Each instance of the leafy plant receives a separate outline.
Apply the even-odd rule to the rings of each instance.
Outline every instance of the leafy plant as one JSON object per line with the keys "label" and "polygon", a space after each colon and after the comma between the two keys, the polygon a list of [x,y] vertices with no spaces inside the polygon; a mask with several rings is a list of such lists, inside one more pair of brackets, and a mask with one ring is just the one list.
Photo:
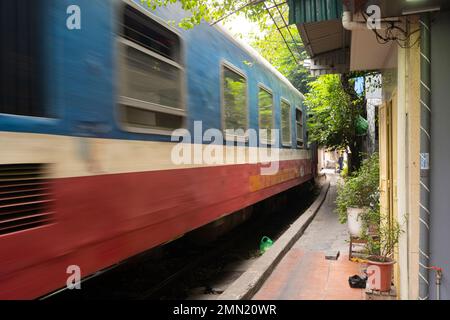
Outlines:
{"label": "leafy plant", "polygon": [[184,29],[190,29],[199,24],[204,20],[211,23],[225,18],[236,12],[242,12],[249,20],[258,21],[261,25],[265,25],[267,20],[267,15],[263,1],[234,0],[141,0],[140,2],[147,5],[152,11],[159,7],[164,7],[179,2],[183,10],[186,10],[186,16],[180,21],[177,22],[178,26]]}
{"label": "leafy plant", "polygon": [[340,173],[343,178],[347,178],[348,176],[348,166],[345,166],[341,172],[342,173]]}
{"label": "leafy plant", "polygon": [[[253,34],[248,40],[252,47],[254,48],[289,80],[300,92],[305,93],[309,90],[309,83],[313,78],[308,70],[303,65],[303,61],[308,58],[300,36],[296,27],[291,25],[287,28],[278,29],[277,25],[284,25],[284,21],[289,21],[289,11],[286,3],[284,3],[285,7],[281,10],[276,9],[269,3],[258,0],[141,0],[141,3],[152,10],[162,7],[166,7],[178,2],[182,9],[186,11],[185,15],[180,21],[170,21],[172,25],[188,30],[193,28],[198,25],[203,21],[210,23],[221,21],[227,22],[231,18],[238,16],[244,16],[248,21],[256,22],[261,31]],[[254,61],[244,61],[242,62],[250,67],[254,66]],[[265,7],[271,7],[272,16],[271,17]],[[243,37],[242,33],[235,36]],[[272,20],[276,20],[276,24]]]}
{"label": "leafy plant", "polygon": [[400,225],[397,221],[392,221],[385,215],[380,216],[379,211],[374,213],[374,217],[378,217],[379,220],[375,230],[366,229],[363,237],[366,241],[365,248],[367,254],[371,260],[382,262],[390,262],[394,254],[394,251],[399,241],[400,236],[403,232]]}
{"label": "leafy plant", "polygon": [[305,104],[308,108],[308,128],[310,136],[310,140],[315,142],[320,146],[332,149],[350,149],[348,166],[350,172],[358,170],[361,163],[360,151],[362,147],[362,140],[357,133],[357,127],[358,119],[363,116],[365,111],[364,96],[356,94],[355,88],[355,79],[352,73],[337,75],[324,75],[320,76],[310,84],[310,91],[305,96]]}
{"label": "leafy plant", "polygon": [[[375,153],[364,161],[360,169],[355,173],[344,179],[344,183],[338,184],[336,204],[337,208],[336,210],[339,215],[339,219],[341,223],[347,223],[347,208],[352,207],[369,208],[367,213],[370,211],[379,211],[379,157],[377,153]],[[366,215],[363,216],[364,220]]]}
{"label": "leafy plant", "polygon": [[368,208],[362,216],[363,222],[363,227],[362,238],[366,241],[365,248],[366,254],[370,256],[371,260],[375,260],[381,262],[388,262],[392,258],[402,232],[400,225],[397,221],[393,221],[386,215],[381,215],[380,212],[379,200],[380,196],[379,191],[379,155],[375,153],[364,161],[360,169],[352,175],[346,178],[343,183],[338,185],[338,192],[336,202],[340,222],[344,224],[347,220],[347,208],[352,207]]}
{"label": "leafy plant", "polygon": [[[260,34],[256,35],[254,40],[250,42],[251,46],[255,48],[258,52],[278,70],[301,92],[305,94],[310,90],[309,83],[315,79],[310,74],[309,70],[303,66],[300,62],[308,58],[307,54],[303,46],[302,40],[298,32],[297,28],[285,29],[278,30],[274,24],[267,24],[262,30]],[[286,10],[285,19],[288,19],[287,14]],[[273,19],[279,19],[278,16]],[[288,45],[284,42],[286,41]]]}
{"label": "leafy plant", "polygon": [[319,77],[314,81],[310,83],[310,91],[305,97],[305,103],[308,108],[308,127],[311,139],[316,142],[321,146],[333,149],[344,149],[351,143],[354,129],[353,124],[358,112],[352,105],[350,97],[344,92],[339,75],[324,75]]}

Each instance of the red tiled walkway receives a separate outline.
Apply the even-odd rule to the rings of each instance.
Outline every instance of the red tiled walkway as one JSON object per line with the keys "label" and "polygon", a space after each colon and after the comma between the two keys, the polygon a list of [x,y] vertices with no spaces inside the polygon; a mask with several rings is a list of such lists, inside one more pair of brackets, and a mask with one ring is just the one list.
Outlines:
{"label": "red tiled walkway", "polygon": [[[348,261],[348,255],[342,254],[348,252],[348,235],[346,227],[338,222],[338,215],[334,212],[336,193],[336,176],[329,176],[331,180],[331,186],[326,199],[313,221],[304,234],[290,250],[277,266],[274,271],[253,299],[260,300],[322,300],[326,299],[337,300],[364,300],[364,290],[349,288],[348,278],[356,274],[360,275],[360,264]],[[339,250],[341,254],[338,260],[325,260],[325,253],[330,250],[335,251]]]}
{"label": "red tiled walkway", "polygon": [[315,251],[305,251],[301,249],[292,249],[283,259],[269,278],[253,299],[258,300],[360,300],[364,299],[364,290],[350,288],[348,281],[349,276],[360,273],[359,264],[349,261],[348,256],[342,255],[337,261],[325,260],[325,252]]}

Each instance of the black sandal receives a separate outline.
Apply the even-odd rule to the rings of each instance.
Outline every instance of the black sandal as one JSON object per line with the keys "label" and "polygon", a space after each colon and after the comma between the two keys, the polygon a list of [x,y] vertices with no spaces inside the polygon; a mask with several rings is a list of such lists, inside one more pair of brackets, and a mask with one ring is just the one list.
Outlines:
{"label": "black sandal", "polygon": [[350,277],[349,278],[349,284],[351,288],[366,288],[366,285],[367,277],[363,278],[357,275],[355,275]]}

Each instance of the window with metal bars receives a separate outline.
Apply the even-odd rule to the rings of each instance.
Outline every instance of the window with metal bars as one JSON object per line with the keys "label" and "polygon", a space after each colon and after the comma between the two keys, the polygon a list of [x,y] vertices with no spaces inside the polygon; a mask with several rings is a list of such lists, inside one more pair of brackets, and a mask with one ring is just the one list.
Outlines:
{"label": "window with metal bars", "polygon": [[183,89],[184,73],[181,56],[181,39],[177,34],[153,19],[147,13],[128,4],[124,6],[121,30],[119,37],[120,58],[119,77],[119,109],[124,130],[146,133],[168,134],[173,130],[183,127],[185,114],[183,98]]}
{"label": "window with metal bars", "polygon": [[41,34],[42,30],[42,2],[34,0],[0,0],[0,7],[0,113],[28,116],[45,117],[47,114],[43,104],[42,85],[43,73],[41,43],[42,38]]}

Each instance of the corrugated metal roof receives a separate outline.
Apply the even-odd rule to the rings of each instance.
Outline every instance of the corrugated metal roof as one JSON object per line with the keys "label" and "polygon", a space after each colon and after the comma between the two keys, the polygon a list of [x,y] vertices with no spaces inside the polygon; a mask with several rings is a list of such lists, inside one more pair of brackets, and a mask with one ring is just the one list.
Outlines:
{"label": "corrugated metal roof", "polygon": [[289,10],[289,24],[300,24],[313,22],[317,22],[329,20],[341,19],[342,15],[343,8],[342,4],[342,0],[288,0]]}
{"label": "corrugated metal roof", "polygon": [[332,73],[344,73],[349,71],[350,59],[350,54],[349,50],[350,44],[350,32],[344,29],[342,25],[342,10],[343,12],[342,0],[288,0],[290,24],[296,24],[308,55],[310,59],[309,69],[312,74],[316,75]]}
{"label": "corrugated metal roof", "polygon": [[[340,20],[331,20],[318,23],[317,22],[298,25],[302,39],[308,53],[311,57],[345,47],[349,44],[348,41],[344,41],[344,30]],[[347,37],[348,40],[351,37]]]}

